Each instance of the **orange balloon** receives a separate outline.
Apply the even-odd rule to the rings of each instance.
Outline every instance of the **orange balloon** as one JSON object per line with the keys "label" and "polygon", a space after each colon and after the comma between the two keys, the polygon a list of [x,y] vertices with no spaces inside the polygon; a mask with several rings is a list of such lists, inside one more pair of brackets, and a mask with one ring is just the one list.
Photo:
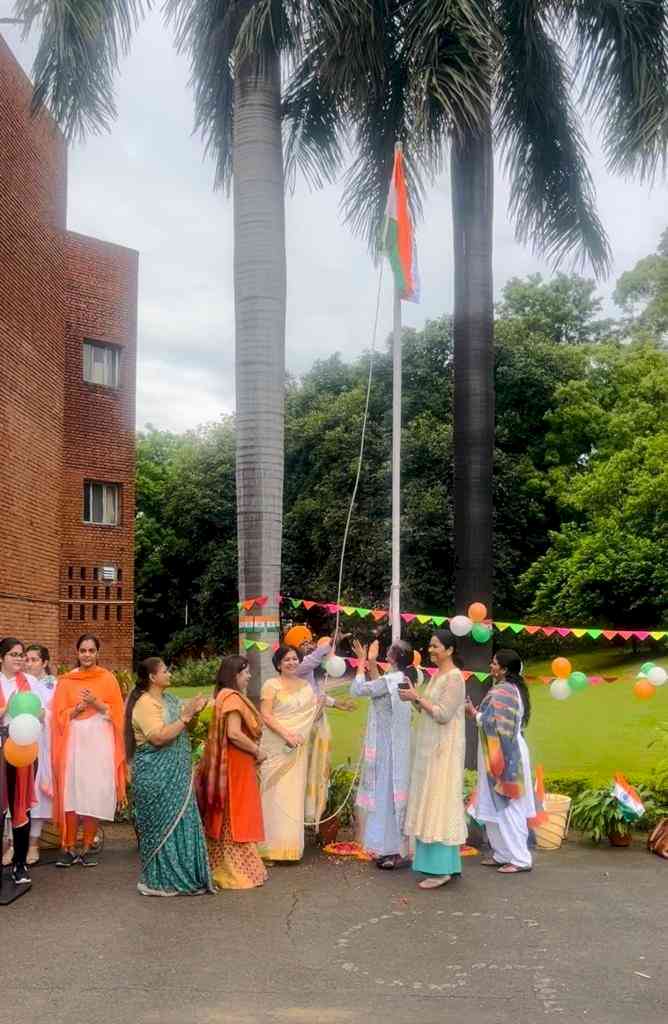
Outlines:
{"label": "orange balloon", "polygon": [[552,671],[555,677],[565,679],[571,674],[572,666],[569,660],[563,657],[557,657],[552,662]]}
{"label": "orange balloon", "polygon": [[636,697],[641,700],[648,700],[654,697],[656,693],[656,687],[651,684],[647,679],[639,679],[634,686],[634,692]]}
{"label": "orange balloon", "polygon": [[414,650],[413,667],[419,667],[422,663],[422,658],[420,652],[416,650],[415,652]]}
{"label": "orange balloon", "polygon": [[474,602],[469,607],[467,612],[468,616],[474,623],[483,622],[487,617],[487,609],[485,605],[479,602]]}
{"label": "orange balloon", "polygon": [[289,646],[299,647],[302,643],[313,640],[311,631],[305,625],[295,625],[288,630],[284,636],[283,643]]}
{"label": "orange balloon", "polygon": [[323,646],[331,644],[331,638],[326,636],[322,636],[319,640],[318,639],[317,646]]}
{"label": "orange balloon", "polygon": [[38,755],[38,744],[34,743],[29,745],[21,746],[17,745],[11,738],[8,738],[3,747],[3,751],[6,762],[17,768],[25,767],[32,764],[36,759]]}

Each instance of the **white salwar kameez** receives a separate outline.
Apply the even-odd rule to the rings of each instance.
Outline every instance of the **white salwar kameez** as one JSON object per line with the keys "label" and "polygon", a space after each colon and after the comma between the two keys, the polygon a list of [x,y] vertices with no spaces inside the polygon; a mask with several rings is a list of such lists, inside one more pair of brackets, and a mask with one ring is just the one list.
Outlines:
{"label": "white salwar kameez", "polygon": [[500,864],[510,864],[525,870],[532,867],[532,858],[528,845],[529,830],[527,820],[535,816],[536,812],[529,751],[527,744],[521,731],[521,722],[524,710],[522,705],[516,736],[521,756],[524,780],[524,794],[516,800],[509,800],[503,808],[499,809],[494,802],[485,764],[482,744],[478,744],[478,799],[476,807],[476,819],[485,824],[488,838],[492,851],[493,859]]}
{"label": "white salwar kameez", "polygon": [[110,821],[114,820],[117,801],[116,787],[114,727],[110,719],[97,712],[92,717],[71,720],[70,727],[65,778],[64,813],[73,812],[79,815]]}

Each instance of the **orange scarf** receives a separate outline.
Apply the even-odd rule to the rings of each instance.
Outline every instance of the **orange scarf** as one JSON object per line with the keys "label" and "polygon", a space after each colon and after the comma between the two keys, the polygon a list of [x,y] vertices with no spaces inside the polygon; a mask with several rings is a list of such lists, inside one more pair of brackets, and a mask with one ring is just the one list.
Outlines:
{"label": "orange scarf", "polygon": [[251,702],[237,691],[225,688],[216,697],[214,717],[209,728],[209,734],[204,753],[197,768],[195,779],[195,789],[199,808],[207,836],[218,841],[222,838],[224,811],[228,789],[228,755],[229,739],[227,733],[228,715],[233,711],[240,713],[245,730],[253,741],[259,741],[262,731],[262,721],[258,712]]}
{"label": "orange scarf", "polygon": [[[16,776],[13,805],[11,810],[13,827],[17,828],[27,824],[29,808],[37,803],[37,798],[34,783],[34,768],[32,764],[24,767],[16,768]],[[17,692],[32,692],[29,682],[23,673],[19,672],[15,677]],[[2,689],[0,686],[0,720],[3,716],[5,711],[5,703]],[[4,765],[4,755],[0,752],[0,756]]]}
{"label": "orange scarf", "polygon": [[[126,767],[123,734],[123,720],[124,710],[122,694],[118,683],[113,674],[100,666],[87,669],[74,670],[60,677],[56,689],[52,707],[52,753],[54,793],[53,819],[64,835],[65,821],[64,799],[71,716],[71,711],[81,700],[81,694],[84,689],[90,690],[98,700],[106,705],[113,726],[115,746],[115,779],[117,800],[121,802],[125,798],[126,780]],[[86,719],[97,713],[92,706],[78,714],[77,719]]]}

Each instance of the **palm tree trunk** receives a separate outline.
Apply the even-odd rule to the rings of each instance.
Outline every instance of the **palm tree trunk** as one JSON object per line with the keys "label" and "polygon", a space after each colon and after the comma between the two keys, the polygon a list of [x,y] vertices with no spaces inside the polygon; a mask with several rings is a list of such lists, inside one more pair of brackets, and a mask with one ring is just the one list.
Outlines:
{"label": "palm tree trunk", "polygon": [[[494,419],[493,273],[492,268],[493,227],[493,157],[491,119],[479,133],[470,132],[453,146],[451,160],[454,239],[454,490],[455,606],[457,613],[464,613],[471,601],[482,601],[492,612],[493,564],[492,548]],[[467,668],[487,668],[490,653],[487,646],[466,642],[463,653]],[[477,736],[473,723],[467,723],[467,767],[475,767]],[[477,703],[483,687],[475,682],[469,687],[472,699]]]}
{"label": "palm tree trunk", "polygon": [[260,71],[240,69],[236,77],[234,119],[234,246],[237,485],[237,520],[240,600],[265,594],[269,601],[255,613],[275,622],[260,633],[245,631],[244,612],[240,616],[240,652],[245,653],[243,640],[258,639],[269,645],[266,651],[248,651],[252,672],[251,695],[257,698],[261,681],[271,674],[272,645],[278,638],[278,596],[280,591],[284,454],[284,400],[286,280],[284,178],[280,110],[280,68],[277,54],[269,54]]}

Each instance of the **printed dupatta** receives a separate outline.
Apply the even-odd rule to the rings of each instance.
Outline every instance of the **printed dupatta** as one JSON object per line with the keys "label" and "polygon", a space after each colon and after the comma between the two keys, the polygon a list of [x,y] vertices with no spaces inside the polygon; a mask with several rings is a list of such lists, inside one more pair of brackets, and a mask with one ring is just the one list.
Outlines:
{"label": "printed dupatta", "polygon": [[480,705],[479,731],[486,772],[495,806],[500,809],[507,806],[508,802],[523,797],[525,790],[525,784],[521,753],[518,741],[524,709],[519,691],[512,683],[504,682],[493,686]]}
{"label": "printed dupatta", "polygon": [[250,701],[239,692],[225,687],[216,698],[214,716],[210,726],[206,747],[195,774],[195,792],[206,835],[215,840],[223,839],[224,813],[228,790],[228,755],[229,739],[227,734],[229,715],[233,710],[240,714],[245,729],[252,740],[258,743],[262,733],[262,721],[257,711]]}

